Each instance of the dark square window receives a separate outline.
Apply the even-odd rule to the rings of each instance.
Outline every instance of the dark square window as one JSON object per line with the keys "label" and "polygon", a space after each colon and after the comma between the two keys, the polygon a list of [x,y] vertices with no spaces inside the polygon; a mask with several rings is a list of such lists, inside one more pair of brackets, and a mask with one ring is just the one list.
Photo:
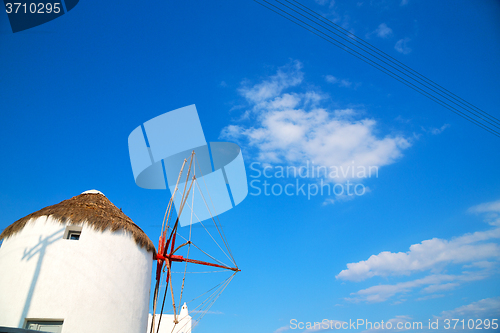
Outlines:
{"label": "dark square window", "polygon": [[67,226],[63,236],[63,239],[72,240],[79,240],[81,235],[82,230],[82,226],[76,225],[71,225]]}
{"label": "dark square window", "polygon": [[81,232],[82,231],[70,231],[68,234],[68,239],[73,240],[79,240]]}

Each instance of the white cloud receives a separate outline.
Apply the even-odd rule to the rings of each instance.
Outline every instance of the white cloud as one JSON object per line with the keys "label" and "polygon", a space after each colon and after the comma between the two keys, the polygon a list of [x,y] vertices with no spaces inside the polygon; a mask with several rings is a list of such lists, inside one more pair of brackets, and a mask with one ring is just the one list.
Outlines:
{"label": "white cloud", "polygon": [[411,39],[407,37],[406,37],[402,39],[401,39],[396,42],[395,47],[394,47],[397,52],[404,54],[408,54],[412,51],[411,48],[408,47],[408,43],[409,43]]}
{"label": "white cloud", "polygon": [[[281,163],[289,165],[299,165],[310,161],[318,166],[335,167],[353,170],[367,169],[374,166],[378,168],[393,163],[403,156],[403,151],[411,146],[410,140],[400,135],[391,135],[379,136],[376,120],[361,116],[359,112],[352,108],[336,109],[325,107],[329,97],[316,89],[309,88],[302,92],[285,92],[286,88],[299,86],[303,80],[302,65],[296,61],[291,65],[280,68],[276,74],[252,86],[245,85],[238,91],[247,101],[251,107],[249,120],[254,122],[248,125],[236,124],[225,127],[221,133],[222,138],[233,140],[256,152],[257,159],[265,163]],[[369,177],[358,172],[339,175],[336,181],[347,179],[361,179]],[[350,85],[347,80],[343,85]]]}
{"label": "white cloud", "polygon": [[395,119],[395,120],[406,124],[411,122],[413,120],[405,118],[400,115],[398,115]]}
{"label": "white cloud", "polygon": [[341,271],[337,276],[338,279],[354,281],[359,281],[376,276],[387,276],[408,275],[413,272],[429,270],[435,270],[450,264],[462,264],[494,258],[500,257],[500,249],[499,245],[493,242],[485,243],[483,241],[500,239],[500,228],[490,230],[476,232],[472,234],[468,234],[449,240],[435,238],[423,241],[418,244],[411,245],[409,251],[396,253],[386,251],[382,252],[377,255],[372,255],[368,260],[347,264],[347,269]]}
{"label": "white cloud", "polygon": [[444,294],[432,294],[434,295],[429,295],[422,297],[416,299],[416,301],[423,301],[431,299],[441,298],[445,296]]}
{"label": "white cloud", "polygon": [[189,313],[197,313],[195,314],[200,313],[211,314],[220,315],[224,315],[224,313],[220,311],[209,311],[195,310],[191,310],[193,311],[189,311]]}
{"label": "white cloud", "polygon": [[500,226],[500,200],[497,200],[497,201],[485,203],[469,208],[469,212],[474,213],[486,213],[486,222],[493,226]]}
{"label": "white cloud", "polygon": [[496,212],[500,213],[500,199],[496,201],[490,202],[477,205],[470,208],[469,211],[472,212],[479,213]]}
{"label": "white cloud", "polygon": [[[340,87],[343,87],[350,88],[353,84],[350,80],[346,79],[340,79],[334,76],[330,75],[326,75],[325,77],[325,81],[332,84],[336,84]],[[358,86],[359,84],[355,85]]]}
{"label": "white cloud", "polygon": [[[379,327],[378,329],[373,327],[374,323],[372,321],[371,324],[371,328],[366,323],[364,326],[367,330],[361,332],[361,333],[382,332],[395,332],[408,331],[408,329],[404,329],[404,324],[410,322],[412,326],[414,324],[409,320],[413,319],[409,316],[404,315],[400,315],[386,321],[385,322],[384,327],[383,329]],[[398,327],[398,323],[402,323],[399,325],[403,325],[403,329],[398,329]],[[388,327],[387,323],[391,323],[391,329],[386,328]],[[419,328],[416,325],[415,328]]]}
{"label": "white cloud", "polygon": [[332,205],[334,204],[336,200],[335,200],[331,198],[326,198],[324,202],[322,204],[323,206]]}
{"label": "white cloud", "polygon": [[431,128],[430,131],[431,134],[436,135],[440,134],[447,128],[451,126],[449,124],[445,124],[439,128]]}
{"label": "white cloud", "polygon": [[437,274],[429,275],[423,278],[413,280],[394,284],[376,285],[351,294],[352,297],[345,299],[352,302],[360,302],[374,303],[383,302],[397,295],[404,294],[408,294],[418,289],[422,292],[432,292],[432,288],[440,290],[439,286],[447,285],[448,288],[452,283],[456,283],[457,286],[463,283],[485,279],[490,276],[488,272],[482,271],[478,271],[474,272],[465,272],[462,274],[457,275],[447,274]]}
{"label": "white cloud", "polygon": [[385,23],[381,23],[374,32],[378,37],[383,38],[388,38],[392,36],[393,34],[393,33],[392,29],[388,27]]}
{"label": "white cloud", "polygon": [[422,292],[431,293],[440,292],[444,291],[451,290],[459,286],[460,284],[456,282],[451,283],[450,281],[450,283],[438,284],[434,284],[429,286],[422,289]]}
{"label": "white cloud", "polygon": [[478,261],[480,262],[475,262],[471,264],[461,266],[463,267],[461,268],[468,269],[472,268],[487,269],[492,269],[495,265],[496,264],[495,262],[485,261]]}
{"label": "white cloud", "polygon": [[338,81],[339,80],[335,77],[331,75],[326,75],[325,78],[326,82],[331,83],[337,83]]}
{"label": "white cloud", "polygon": [[314,1],[320,5],[324,5],[329,4],[330,9],[331,8],[334,7],[335,3],[335,1],[333,0],[316,0]]}
{"label": "white cloud", "polygon": [[331,330],[328,328],[326,329],[321,327],[320,325],[319,327],[315,327],[304,330],[303,333],[316,332]]}
{"label": "white cloud", "polygon": [[279,333],[284,332],[290,329],[290,326],[283,326],[279,328],[274,331],[274,333]]}
{"label": "white cloud", "polygon": [[250,88],[245,86],[239,89],[239,92],[249,101],[257,104],[260,102],[276,97],[286,88],[298,85],[303,81],[303,74],[301,70],[302,66],[300,62],[296,61],[291,64],[283,67],[278,70],[276,74]]}
{"label": "white cloud", "polygon": [[443,311],[438,318],[450,318],[448,319],[457,318],[463,319],[476,318],[484,319],[489,318],[500,318],[500,297],[495,297],[493,298],[488,298],[455,308],[455,310]]}
{"label": "white cloud", "polygon": [[[434,238],[410,246],[409,251],[396,253],[385,251],[371,256],[366,260],[354,263],[347,264],[347,269],[341,271],[336,277],[337,279],[353,281],[361,281],[376,276],[409,276],[415,273],[429,271],[432,274],[420,278],[398,283],[376,285],[351,294],[352,297],[345,299],[354,302],[383,302],[397,295],[405,295],[417,291],[430,294],[440,293],[454,289],[465,283],[484,279],[498,272],[497,268],[500,257],[500,228],[496,227],[489,230],[470,233],[449,240]],[[497,201],[474,206],[468,211],[487,213],[500,210]],[[452,265],[461,270],[461,274],[448,274],[442,273]],[[421,300],[433,298],[432,295],[416,299]]]}
{"label": "white cloud", "polygon": [[329,331],[333,330],[342,329],[342,324],[347,323],[343,321],[335,320],[330,320],[327,322],[322,321],[320,322],[316,322],[317,325],[313,326],[316,323],[311,323],[312,327],[307,329],[303,331],[303,333],[318,332],[325,331]]}
{"label": "white cloud", "polygon": [[353,83],[348,80],[343,79],[342,81],[341,79],[340,86],[343,87],[351,87],[352,84]]}
{"label": "white cloud", "polygon": [[422,126],[421,128],[423,132],[425,132],[429,133],[433,135],[437,135],[441,134],[444,130],[450,127],[450,125],[449,124],[445,124],[439,128],[432,127],[428,128],[426,128]]}

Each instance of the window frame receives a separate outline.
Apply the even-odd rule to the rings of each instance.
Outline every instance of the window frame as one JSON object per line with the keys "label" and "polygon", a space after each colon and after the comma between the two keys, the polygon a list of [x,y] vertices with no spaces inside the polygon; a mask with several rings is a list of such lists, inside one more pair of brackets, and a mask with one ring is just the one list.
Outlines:
{"label": "window frame", "polygon": [[[70,225],[66,227],[63,237],[63,239],[68,240],[80,240],[81,236],[82,228],[82,226],[74,225]],[[79,235],[77,239],[72,238],[70,237],[75,235]]]}
{"label": "window frame", "polygon": [[[41,331],[46,329],[47,328],[43,326],[50,326],[59,328],[59,332],[62,332],[62,328],[64,323],[64,319],[41,319],[27,318],[24,327],[26,328],[25,329],[37,331]],[[29,328],[31,327],[30,326],[36,326],[34,327]]]}

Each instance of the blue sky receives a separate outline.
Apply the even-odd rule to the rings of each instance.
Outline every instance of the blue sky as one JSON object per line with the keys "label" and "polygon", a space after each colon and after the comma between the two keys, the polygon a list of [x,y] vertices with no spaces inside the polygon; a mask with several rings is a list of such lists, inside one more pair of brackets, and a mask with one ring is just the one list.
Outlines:
{"label": "blue sky", "polygon": [[[499,258],[500,218],[499,139],[466,121],[382,73],[252,1],[163,2],[148,4],[81,1],[71,12],[44,25],[13,35],[6,14],[0,14],[0,109],[2,153],[0,196],[0,230],[27,214],[96,187],[132,218],[156,244],[169,192],[141,189],[135,185],[128,155],[127,136],[138,125],[164,112],[195,103],[208,141],[230,141],[239,143],[243,150],[249,179],[282,186],[299,181],[312,186],[323,180],[330,186],[350,180],[367,190],[359,196],[255,195],[255,188],[241,204],[220,216],[236,260],[242,269],[197,328],[197,332],[294,332],[289,321],[315,322],[325,319],[346,322],[360,318],[376,321],[423,321],[450,318],[500,318]],[[306,1],[307,5],[466,100],[499,118],[500,5],[495,1]],[[328,166],[379,167],[376,177],[298,178],[258,177],[252,167],[302,166],[308,162]]]}

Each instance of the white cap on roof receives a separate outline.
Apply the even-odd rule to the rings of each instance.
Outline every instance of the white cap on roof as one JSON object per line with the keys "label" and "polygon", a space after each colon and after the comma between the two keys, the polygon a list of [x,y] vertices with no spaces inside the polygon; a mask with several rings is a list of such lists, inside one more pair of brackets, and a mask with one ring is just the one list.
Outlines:
{"label": "white cap on roof", "polygon": [[182,307],[179,315],[181,318],[181,320],[185,318],[187,315],[188,317],[188,308],[186,303],[185,301]]}
{"label": "white cap on roof", "polygon": [[101,192],[97,190],[93,189],[92,190],[88,190],[80,194],[98,194],[105,195]]}

